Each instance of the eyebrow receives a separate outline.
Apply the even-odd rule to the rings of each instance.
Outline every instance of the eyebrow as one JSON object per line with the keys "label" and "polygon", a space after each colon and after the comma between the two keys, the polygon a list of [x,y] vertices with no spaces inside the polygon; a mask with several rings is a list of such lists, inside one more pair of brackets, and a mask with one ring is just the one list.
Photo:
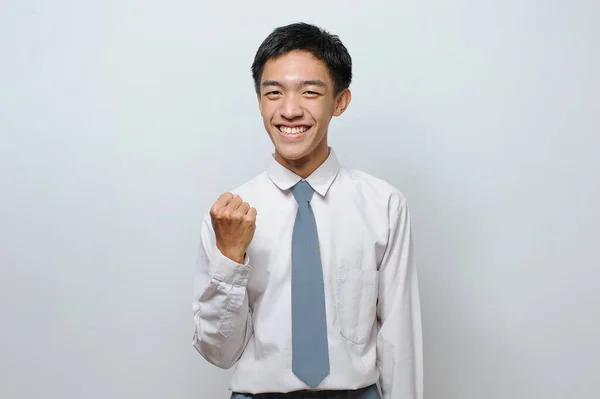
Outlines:
{"label": "eyebrow", "polygon": [[[326,88],[326,83],[320,80],[305,80],[298,85],[301,86],[317,86]],[[280,82],[273,80],[266,80],[262,83],[262,87],[272,86],[281,87],[285,87]]]}

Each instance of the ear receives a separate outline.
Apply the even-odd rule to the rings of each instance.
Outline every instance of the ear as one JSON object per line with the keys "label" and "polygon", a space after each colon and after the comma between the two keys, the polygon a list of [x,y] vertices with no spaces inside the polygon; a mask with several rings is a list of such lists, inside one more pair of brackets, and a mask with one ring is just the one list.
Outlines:
{"label": "ear", "polygon": [[351,101],[351,93],[350,89],[346,89],[339,93],[336,97],[334,104],[334,109],[333,116],[340,116],[348,107]]}

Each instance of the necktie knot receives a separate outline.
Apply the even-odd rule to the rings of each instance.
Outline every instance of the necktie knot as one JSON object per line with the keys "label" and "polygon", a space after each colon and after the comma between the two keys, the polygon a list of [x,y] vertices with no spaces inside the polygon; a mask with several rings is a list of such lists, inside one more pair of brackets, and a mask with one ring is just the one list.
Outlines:
{"label": "necktie knot", "polygon": [[307,181],[302,180],[292,187],[291,190],[297,202],[310,202],[314,193],[313,189]]}

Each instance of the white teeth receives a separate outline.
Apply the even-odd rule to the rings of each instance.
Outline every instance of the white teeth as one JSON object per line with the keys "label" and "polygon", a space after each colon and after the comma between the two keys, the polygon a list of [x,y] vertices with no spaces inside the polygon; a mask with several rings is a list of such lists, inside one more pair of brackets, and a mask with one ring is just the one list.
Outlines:
{"label": "white teeth", "polygon": [[299,134],[305,132],[307,129],[307,127],[288,128],[288,127],[281,126],[279,129],[284,133],[289,134]]}

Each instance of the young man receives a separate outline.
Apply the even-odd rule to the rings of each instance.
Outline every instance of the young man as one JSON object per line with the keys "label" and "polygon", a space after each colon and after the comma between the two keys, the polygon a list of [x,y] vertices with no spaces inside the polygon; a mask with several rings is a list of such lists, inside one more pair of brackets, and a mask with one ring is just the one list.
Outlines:
{"label": "young man", "polygon": [[195,325],[193,345],[210,363],[222,368],[237,366],[231,382],[232,398],[336,398],[373,399],[382,397],[386,399],[423,399],[423,366],[420,303],[408,208],[406,198],[390,184],[366,173],[341,166],[327,140],[329,123],[333,116],[341,116],[351,102],[352,59],[339,38],[311,25],[299,23],[278,28],[271,33],[258,49],[252,68],[259,107],[266,129],[275,147],[269,169],[232,192],[220,196],[203,220],[193,306]]}

